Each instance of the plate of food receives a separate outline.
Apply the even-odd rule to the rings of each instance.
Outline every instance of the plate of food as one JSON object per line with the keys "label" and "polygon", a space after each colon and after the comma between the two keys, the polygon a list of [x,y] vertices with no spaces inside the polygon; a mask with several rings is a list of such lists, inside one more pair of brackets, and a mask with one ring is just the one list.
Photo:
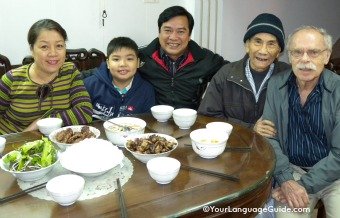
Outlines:
{"label": "plate of food", "polygon": [[98,129],[91,126],[81,125],[78,125],[74,126],[69,126],[58,129],[52,132],[49,136],[50,140],[58,146],[63,151],[68,147],[87,138],[97,138],[100,136],[100,132]]}
{"label": "plate of food", "polygon": [[10,152],[3,156],[0,161],[0,167],[5,171],[11,173],[15,177],[23,181],[34,181],[40,179],[52,170],[54,166],[59,160],[59,156],[57,151],[51,141],[47,137],[42,137],[42,139],[24,143],[24,144],[17,149]]}
{"label": "plate of food", "polygon": [[162,157],[169,156],[170,153],[177,148],[178,144],[177,140],[173,137],[165,134],[151,133],[139,134],[141,135],[131,136],[127,137],[127,141],[126,142],[125,147],[133,156],[139,160],[144,163],[156,157]]}

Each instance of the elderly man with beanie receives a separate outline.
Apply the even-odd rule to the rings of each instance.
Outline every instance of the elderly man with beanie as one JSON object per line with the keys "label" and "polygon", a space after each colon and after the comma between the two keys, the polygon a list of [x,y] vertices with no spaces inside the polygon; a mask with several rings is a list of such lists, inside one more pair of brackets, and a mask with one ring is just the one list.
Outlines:
{"label": "elderly man with beanie", "polygon": [[266,97],[266,92],[268,80],[271,76],[289,68],[288,64],[276,60],[284,49],[284,40],[285,36],[282,24],[279,18],[272,14],[264,13],[257,16],[249,25],[244,36],[245,50],[247,54],[240,60],[223,66],[213,77],[198,110],[200,114],[211,116],[224,118],[227,120],[241,124],[247,127],[253,128],[255,123],[260,134],[267,136],[271,136],[275,134],[272,122],[260,119],[262,114]]}

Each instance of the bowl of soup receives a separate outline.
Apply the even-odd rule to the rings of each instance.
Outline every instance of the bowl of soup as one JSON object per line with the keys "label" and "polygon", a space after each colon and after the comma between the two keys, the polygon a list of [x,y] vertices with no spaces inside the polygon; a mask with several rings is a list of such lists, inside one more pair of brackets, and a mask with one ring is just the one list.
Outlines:
{"label": "bowl of soup", "polygon": [[222,154],[225,149],[227,140],[228,140],[229,136],[230,135],[223,131],[218,131],[214,129],[208,129],[205,128],[201,129],[197,129],[191,132],[190,135],[193,150],[196,153],[201,157],[203,158],[210,159],[214,158]]}
{"label": "bowl of soup", "polygon": [[133,117],[118,117],[109,120],[103,123],[103,125],[107,139],[111,141],[114,144],[120,147],[124,147],[128,136],[132,135],[136,135],[143,134],[145,130],[146,125],[145,121],[139,118]]}

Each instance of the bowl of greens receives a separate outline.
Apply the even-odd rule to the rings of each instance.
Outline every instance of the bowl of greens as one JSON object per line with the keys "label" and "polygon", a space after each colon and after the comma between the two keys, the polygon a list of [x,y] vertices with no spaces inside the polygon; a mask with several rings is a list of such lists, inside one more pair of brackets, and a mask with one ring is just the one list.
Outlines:
{"label": "bowl of greens", "polygon": [[11,173],[15,177],[23,181],[34,181],[40,179],[52,170],[54,166],[59,160],[58,156],[57,151],[50,140],[48,138],[42,137],[42,140],[37,140],[30,142],[24,144],[17,149],[10,152],[3,156],[0,160],[0,166],[3,170]]}

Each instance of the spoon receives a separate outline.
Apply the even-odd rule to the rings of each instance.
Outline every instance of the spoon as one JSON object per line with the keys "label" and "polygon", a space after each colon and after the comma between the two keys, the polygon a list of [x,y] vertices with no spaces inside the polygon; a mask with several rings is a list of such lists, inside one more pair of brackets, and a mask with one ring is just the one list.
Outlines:
{"label": "spoon", "polygon": [[131,131],[131,127],[115,123],[101,116],[94,114],[93,113],[92,117],[100,120],[106,122],[108,122],[116,126],[123,128],[123,131]]}

